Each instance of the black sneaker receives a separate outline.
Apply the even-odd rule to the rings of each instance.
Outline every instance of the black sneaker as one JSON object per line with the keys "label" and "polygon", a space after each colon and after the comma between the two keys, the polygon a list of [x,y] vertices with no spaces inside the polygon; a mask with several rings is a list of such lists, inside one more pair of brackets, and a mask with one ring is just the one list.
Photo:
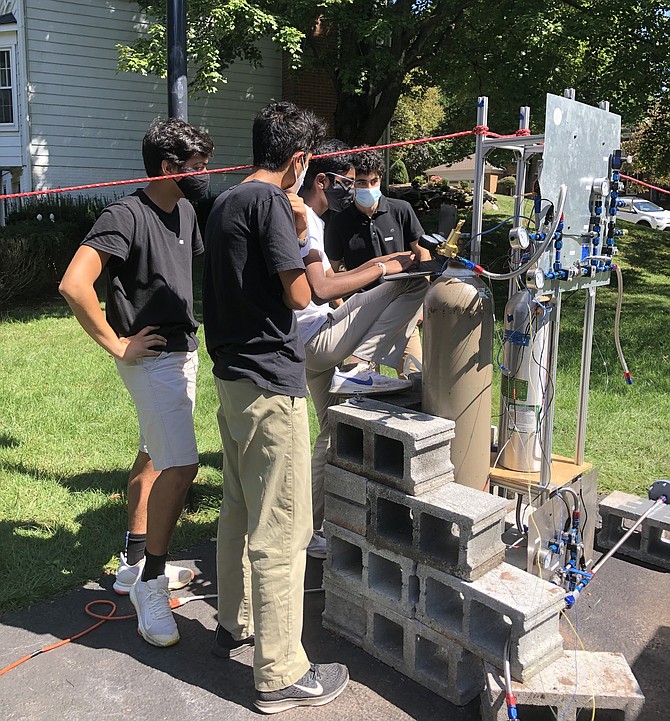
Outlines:
{"label": "black sneaker", "polygon": [[268,714],[282,712],[295,707],[306,706],[318,706],[326,704],[335,699],[345,688],[349,679],[348,668],[342,664],[334,663],[330,664],[312,664],[306,674],[292,685],[286,688],[273,691],[259,691],[254,705],[261,711]]}
{"label": "black sneaker", "polygon": [[221,658],[233,658],[241,654],[249,648],[254,647],[254,636],[252,635],[244,639],[239,640],[235,640],[229,632],[220,625],[217,625],[214,643],[211,650],[213,654]]}

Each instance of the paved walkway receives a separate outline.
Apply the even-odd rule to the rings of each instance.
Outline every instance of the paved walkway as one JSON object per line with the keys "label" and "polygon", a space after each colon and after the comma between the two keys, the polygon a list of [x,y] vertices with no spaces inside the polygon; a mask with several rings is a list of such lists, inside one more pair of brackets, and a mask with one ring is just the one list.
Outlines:
{"label": "paved walkway", "polygon": [[[216,621],[214,601],[195,601],[177,611],[182,642],[169,649],[153,648],[137,635],[134,621],[108,622],[76,642],[38,656],[0,678],[0,717],[5,721],[99,721],[153,721],[194,718],[198,721],[233,721],[262,718],[254,709],[250,651],[233,661],[222,661],[208,653]],[[624,652],[648,700],[641,717],[645,721],[666,721],[670,717],[667,684],[670,672],[670,574],[636,566],[615,558],[608,562],[578,603],[576,619],[586,650]],[[342,719],[444,721],[479,721],[478,700],[463,708],[457,708],[374,659],[361,650],[321,629],[323,593],[306,595],[304,641],[309,657],[315,661],[339,661],[348,664],[352,680],[343,694],[333,703],[320,708],[292,710],[281,715],[282,721],[338,721]],[[94,622],[82,610],[93,599],[112,598],[118,602],[120,614],[133,612],[129,601],[112,593],[110,576],[64,596],[0,618],[0,668],[33,651],[76,633]],[[200,573],[188,593],[201,594],[214,593],[214,543],[209,542],[180,557]],[[307,586],[320,586],[320,562],[308,559]]]}

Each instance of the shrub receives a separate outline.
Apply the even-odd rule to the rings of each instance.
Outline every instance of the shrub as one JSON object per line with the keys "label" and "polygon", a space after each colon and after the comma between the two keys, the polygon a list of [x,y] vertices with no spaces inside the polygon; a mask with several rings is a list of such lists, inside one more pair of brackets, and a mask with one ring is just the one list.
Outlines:
{"label": "shrub", "polygon": [[99,197],[75,197],[58,194],[44,197],[33,197],[16,201],[12,201],[7,210],[7,226],[22,221],[35,221],[40,215],[43,222],[49,222],[52,217],[54,223],[67,222],[77,226],[77,232],[82,239],[90,229],[101,212],[112,199]]}
{"label": "shrub", "polygon": [[427,183],[427,179],[426,176],[422,175],[418,175],[414,177],[414,178],[411,182],[412,186],[416,188],[418,188]]}
{"label": "shrub", "polygon": [[395,184],[404,184],[409,183],[409,177],[407,169],[404,163],[400,158],[392,163],[389,169],[389,182]]}
{"label": "shrub", "polygon": [[[8,203],[6,228],[0,227],[0,308],[5,308],[15,303],[52,296],[74,253],[106,205],[116,198],[52,195],[44,198],[34,197]],[[202,234],[215,197],[211,197],[194,204]]]}
{"label": "shrub", "polygon": [[0,229],[0,309],[17,302],[37,299],[52,295],[56,292],[57,285],[83,236],[75,222],[55,222],[31,220],[20,220]]}
{"label": "shrub", "polygon": [[439,178],[439,176],[430,176],[429,180],[426,187],[431,190],[435,191],[444,192],[449,192],[456,187],[451,185],[449,179],[445,178]]}
{"label": "shrub", "polygon": [[514,176],[506,176],[499,179],[497,183],[497,191],[503,194],[512,195],[516,184],[516,180]]}

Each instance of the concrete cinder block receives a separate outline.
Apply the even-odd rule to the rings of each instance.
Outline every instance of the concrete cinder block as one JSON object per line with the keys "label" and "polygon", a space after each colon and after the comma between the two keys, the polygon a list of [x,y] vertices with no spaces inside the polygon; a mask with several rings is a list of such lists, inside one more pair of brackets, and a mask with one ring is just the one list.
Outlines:
{"label": "concrete cinder block", "polygon": [[501,538],[506,510],[506,502],[487,493],[456,484],[450,484],[437,490],[415,497],[371,481],[368,485],[370,512],[369,540],[373,546],[386,548],[405,555],[466,580],[476,579],[503,561],[505,548]]}
{"label": "concrete cinder block", "polygon": [[[664,505],[655,510],[630,537],[617,552],[625,556],[666,569],[670,569],[670,506]],[[641,515],[653,505],[653,501],[616,491],[606,497],[599,505],[599,511],[602,518],[602,528],[598,535],[598,544],[608,550],[614,546]]]}
{"label": "concrete cinder block", "polygon": [[344,528],[325,522],[324,533],[328,541],[328,554],[324,567],[324,577],[329,583],[338,585],[343,590],[359,595],[400,612],[407,618],[413,618],[418,600],[419,588],[415,561],[387,550],[371,547],[365,538]]}
{"label": "concrete cinder block", "polygon": [[479,694],[484,686],[483,668],[480,660],[457,644],[435,633],[414,620],[405,617],[388,608],[371,601],[368,608],[367,631],[363,647],[368,653],[456,705],[465,705]]}
{"label": "concrete cinder block", "polygon": [[412,638],[414,645],[413,659],[414,663],[412,678],[424,686],[456,705],[461,706],[467,704],[479,694],[484,686],[483,661],[460,645],[435,632],[417,621],[412,626]]}
{"label": "concrete cinder block", "polygon": [[418,563],[417,570],[420,585],[419,600],[416,610],[416,617],[419,622],[450,639],[464,645],[466,640],[465,622],[465,608],[467,603],[465,582],[455,577],[430,568]]}
{"label": "concrete cinder block", "polygon": [[369,519],[369,505],[367,501],[367,479],[340,468],[327,464],[325,471],[325,520],[330,522],[337,526],[346,528],[362,536],[366,536]]}
{"label": "concrete cinder block", "polygon": [[341,636],[358,646],[363,647],[367,626],[367,610],[365,606],[365,601],[362,597],[343,590],[337,585],[330,582],[324,577],[325,605],[322,620],[323,627]]}
{"label": "concrete cinder block", "polygon": [[416,566],[420,584],[419,602],[416,611],[417,620],[436,631],[460,643],[472,653],[493,664],[501,664],[506,641],[510,639],[511,670],[514,678],[524,682],[562,654],[562,639],[559,632],[559,613],[564,606],[562,589],[508,564],[504,563],[472,582],[467,582],[423,564]]}
{"label": "concrete cinder block", "polygon": [[433,490],[453,481],[453,466],[450,459],[450,442],[454,435],[454,425],[452,421],[365,398],[360,400],[351,400],[329,409],[329,422],[331,429],[331,444],[329,452],[329,462],[333,465],[399,489],[411,495],[418,495]]}
{"label": "concrete cinder block", "polygon": [[458,644],[383,604],[371,599],[365,599],[341,588],[329,575],[324,575],[325,605],[323,616],[323,627],[337,634],[365,650],[373,656],[456,705],[465,705],[482,692],[484,685],[482,661]]}
{"label": "concrete cinder block", "polygon": [[324,580],[328,577],[333,583],[338,585],[342,590],[357,596],[364,597],[364,568],[367,561],[369,546],[365,538],[346,529],[338,527],[326,521],[324,525],[324,534],[327,540],[327,555],[323,568]]}
{"label": "concrete cinder block", "polygon": [[416,562],[411,559],[386,550],[373,547],[369,549],[364,574],[365,593],[371,599],[398,611],[408,618],[414,618],[419,592],[419,582],[416,573]]}
{"label": "concrete cinder block", "polygon": [[412,669],[412,647],[410,625],[410,620],[394,612],[390,608],[374,602],[368,602],[368,610],[367,629],[363,648],[373,656],[409,677]]}
{"label": "concrete cinder block", "polygon": [[[644,703],[644,696],[623,655],[616,653],[573,651],[566,651],[553,663],[524,684],[513,682],[512,689],[516,697],[519,719],[530,718],[549,721],[558,718],[562,721],[584,721],[591,718],[594,702],[596,710],[595,721],[636,721]],[[500,671],[487,664],[485,668],[487,681],[485,690],[481,697],[481,711],[483,721],[506,721],[508,717],[505,700],[504,679]]]}
{"label": "concrete cinder block", "polygon": [[362,536],[366,536],[367,532],[369,516],[369,511],[367,507],[356,504],[334,495],[326,493],[324,501],[324,512],[325,520],[332,523],[337,526],[342,527]]}
{"label": "concrete cinder block", "polygon": [[367,504],[367,485],[368,481],[366,478],[337,467],[327,463],[325,467],[324,482],[325,492],[338,496],[356,504],[364,506]]}

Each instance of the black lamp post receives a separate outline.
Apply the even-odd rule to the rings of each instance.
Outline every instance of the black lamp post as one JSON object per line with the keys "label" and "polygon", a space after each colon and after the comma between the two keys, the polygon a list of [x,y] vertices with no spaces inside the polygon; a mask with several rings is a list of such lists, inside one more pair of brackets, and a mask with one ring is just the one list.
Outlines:
{"label": "black lamp post", "polygon": [[187,69],[186,28],[186,0],[167,0],[167,63],[168,85],[168,116],[188,120],[188,92]]}

